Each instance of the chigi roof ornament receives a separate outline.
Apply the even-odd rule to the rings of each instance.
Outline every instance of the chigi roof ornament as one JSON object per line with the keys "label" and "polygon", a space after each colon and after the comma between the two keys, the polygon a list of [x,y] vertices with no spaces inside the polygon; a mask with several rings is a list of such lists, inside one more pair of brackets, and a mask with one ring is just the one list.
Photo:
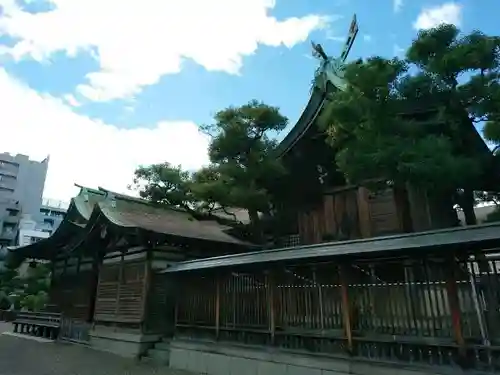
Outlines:
{"label": "chigi roof ornament", "polygon": [[356,15],[354,15],[349,29],[348,35],[341,54],[340,57],[333,57],[326,54],[321,44],[312,42],[313,51],[312,52],[313,57],[319,59],[321,63],[316,72],[314,85],[320,89],[326,92],[327,88],[327,82],[329,82],[337,88],[341,90],[345,90],[347,86],[344,76],[345,72],[345,62],[359,30],[358,27]]}

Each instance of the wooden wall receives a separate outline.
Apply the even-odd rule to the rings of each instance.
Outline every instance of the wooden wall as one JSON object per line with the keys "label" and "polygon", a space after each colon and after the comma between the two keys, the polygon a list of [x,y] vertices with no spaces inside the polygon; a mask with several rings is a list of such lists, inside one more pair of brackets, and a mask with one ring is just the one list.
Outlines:
{"label": "wooden wall", "polygon": [[159,274],[153,272],[151,276],[151,281],[149,290],[146,317],[146,323],[145,327],[147,332],[169,334],[173,333],[174,328],[175,302],[175,286],[169,278],[164,274]]}
{"label": "wooden wall", "polygon": [[64,259],[59,259],[52,263],[53,273],[49,295],[49,309],[63,313],[65,317],[72,318],[84,321],[89,321],[92,317],[92,309],[96,283],[96,273],[93,267],[92,259],[86,258],[82,259],[75,256]]}
{"label": "wooden wall", "polygon": [[340,190],[324,196],[322,204],[299,214],[299,231],[303,245],[337,240],[364,238],[403,232],[404,227],[402,214],[398,209],[397,198],[392,189],[374,193],[363,187]]}
{"label": "wooden wall", "polygon": [[149,275],[149,262],[145,259],[138,259],[127,261],[122,257],[121,261],[113,263],[103,263],[100,270],[95,306],[94,321],[99,322],[125,323],[132,324],[141,324],[144,320],[145,306]]}

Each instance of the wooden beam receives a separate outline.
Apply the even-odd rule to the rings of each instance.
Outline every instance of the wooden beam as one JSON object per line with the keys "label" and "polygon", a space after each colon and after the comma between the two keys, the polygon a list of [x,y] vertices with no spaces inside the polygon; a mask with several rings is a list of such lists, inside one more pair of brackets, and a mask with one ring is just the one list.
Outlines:
{"label": "wooden beam", "polygon": [[342,308],[345,336],[347,340],[347,348],[349,353],[352,353],[353,349],[352,323],[351,318],[352,317],[351,308],[348,291],[348,273],[346,265],[339,265],[339,273],[341,297]]}
{"label": "wooden beam", "polygon": [[271,343],[274,344],[275,342],[276,322],[275,299],[275,284],[274,275],[272,271],[268,271],[266,276],[266,280],[268,292],[269,319],[269,330],[271,338]]}

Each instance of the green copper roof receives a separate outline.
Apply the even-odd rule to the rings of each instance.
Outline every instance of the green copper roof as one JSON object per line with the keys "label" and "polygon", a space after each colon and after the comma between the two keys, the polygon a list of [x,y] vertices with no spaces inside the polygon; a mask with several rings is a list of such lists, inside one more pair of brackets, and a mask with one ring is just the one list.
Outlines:
{"label": "green copper roof", "polygon": [[[199,221],[186,212],[165,207],[157,207],[149,202],[141,199],[115,193],[101,188],[97,190],[81,187],[81,191],[72,201],[70,210],[58,228],[51,237],[37,242],[31,245],[11,250],[12,254],[19,258],[51,259],[59,252],[67,252],[76,249],[89,235],[93,231],[100,230],[105,225],[111,224],[123,228],[144,230],[145,232],[163,234],[178,237],[230,244],[238,246],[251,247],[252,245],[229,235],[225,231],[226,227],[221,225],[214,221]],[[82,224],[74,222],[70,219],[72,213],[80,215],[84,219]]]}
{"label": "green copper roof", "polygon": [[102,191],[89,188],[77,185],[81,189],[78,195],[72,199],[72,204],[80,215],[88,222],[94,208],[95,204],[106,199],[106,193]]}
{"label": "green copper roof", "polygon": [[307,131],[315,121],[324,104],[326,95],[318,89],[314,87],[308,102],[299,119],[284,139],[280,143],[278,147],[278,154],[281,156],[285,155],[300,139]]}

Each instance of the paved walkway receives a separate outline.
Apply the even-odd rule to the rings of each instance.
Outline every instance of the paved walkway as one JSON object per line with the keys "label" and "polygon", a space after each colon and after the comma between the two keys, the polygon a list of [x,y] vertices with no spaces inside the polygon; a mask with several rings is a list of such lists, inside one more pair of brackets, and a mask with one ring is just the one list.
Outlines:
{"label": "paved walkway", "polygon": [[1,332],[12,330],[10,324],[0,323],[0,375],[147,375],[161,374],[166,375],[187,375],[183,372],[179,372],[147,363],[142,363],[129,359],[125,359],[114,355],[93,350],[84,346],[60,343],[40,343],[29,339],[10,336],[1,334]]}

